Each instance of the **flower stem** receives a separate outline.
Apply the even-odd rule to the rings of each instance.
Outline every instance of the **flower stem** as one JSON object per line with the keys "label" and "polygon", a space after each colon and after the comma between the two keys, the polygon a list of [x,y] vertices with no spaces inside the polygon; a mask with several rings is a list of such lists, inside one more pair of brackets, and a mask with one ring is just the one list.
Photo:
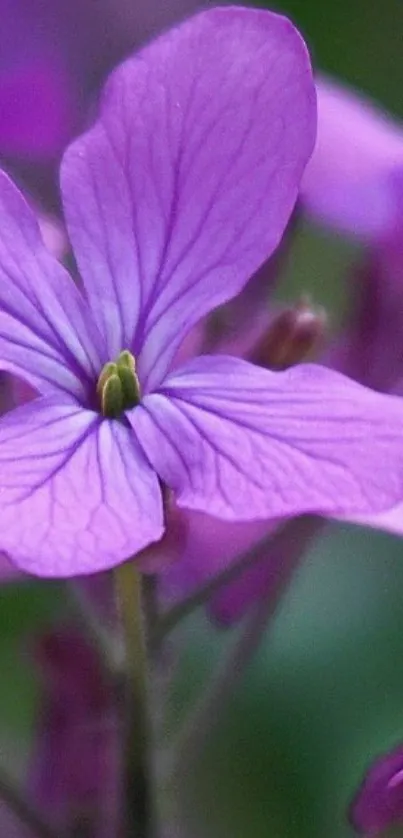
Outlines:
{"label": "flower stem", "polygon": [[126,723],[124,731],[125,739],[124,782],[125,806],[123,835],[127,838],[155,838],[155,832],[152,793],[152,770],[150,754],[151,746],[151,728],[149,716],[148,689],[148,668],[145,626],[143,616],[142,589],[142,577],[133,561],[127,561],[116,570],[116,587],[125,641],[126,655]]}
{"label": "flower stem", "polygon": [[16,787],[4,771],[0,768],[0,798],[14,814],[20,822],[24,824],[35,838],[60,838],[60,832],[56,832],[43,820],[42,816],[33,805],[30,801],[25,798]]}
{"label": "flower stem", "polygon": [[124,652],[119,638],[110,626],[105,626],[94,606],[79,582],[73,581],[66,584],[74,614],[84,633],[91,643],[106,671],[119,676],[123,667],[123,658]]}

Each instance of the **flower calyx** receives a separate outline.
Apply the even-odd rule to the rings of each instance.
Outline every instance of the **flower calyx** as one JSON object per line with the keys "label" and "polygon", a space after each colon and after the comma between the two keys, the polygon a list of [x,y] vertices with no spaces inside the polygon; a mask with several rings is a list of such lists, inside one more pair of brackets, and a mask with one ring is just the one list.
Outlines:
{"label": "flower calyx", "polygon": [[124,411],[137,405],[140,401],[140,385],[136,370],[135,357],[127,350],[123,350],[115,361],[106,363],[102,369],[97,382],[97,393],[98,401],[102,415],[108,419],[119,418]]}

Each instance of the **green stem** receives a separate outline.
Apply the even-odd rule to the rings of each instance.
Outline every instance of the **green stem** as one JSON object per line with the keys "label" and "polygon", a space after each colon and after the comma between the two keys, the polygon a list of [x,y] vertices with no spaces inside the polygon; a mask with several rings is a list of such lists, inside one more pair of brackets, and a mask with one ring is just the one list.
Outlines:
{"label": "green stem", "polygon": [[101,663],[107,672],[119,676],[123,668],[124,651],[114,626],[105,625],[97,611],[79,582],[67,582],[67,589],[75,616],[84,633],[88,638],[97,653]]}
{"label": "green stem", "polygon": [[142,588],[142,577],[133,561],[127,561],[116,570],[116,587],[125,641],[126,655],[126,710],[124,784],[125,801],[124,826],[123,834],[129,838],[150,838],[154,837],[152,786],[152,770],[150,754],[151,744],[151,727],[149,717],[148,688],[148,669],[145,627],[143,617]]}
{"label": "green stem", "polygon": [[3,769],[0,769],[0,798],[15,815],[21,823],[26,826],[35,838],[60,838],[60,832],[56,832],[43,820],[42,816],[31,803],[31,802],[24,798],[12,782]]}

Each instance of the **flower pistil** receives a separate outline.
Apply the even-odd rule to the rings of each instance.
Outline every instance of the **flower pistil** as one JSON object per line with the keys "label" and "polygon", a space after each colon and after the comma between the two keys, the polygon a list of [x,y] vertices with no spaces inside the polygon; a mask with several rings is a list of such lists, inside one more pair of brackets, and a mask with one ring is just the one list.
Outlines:
{"label": "flower pistil", "polygon": [[136,370],[135,357],[127,350],[123,350],[115,362],[108,362],[103,367],[97,382],[97,394],[100,408],[103,415],[108,418],[118,418],[124,410],[130,409],[140,402],[140,386]]}

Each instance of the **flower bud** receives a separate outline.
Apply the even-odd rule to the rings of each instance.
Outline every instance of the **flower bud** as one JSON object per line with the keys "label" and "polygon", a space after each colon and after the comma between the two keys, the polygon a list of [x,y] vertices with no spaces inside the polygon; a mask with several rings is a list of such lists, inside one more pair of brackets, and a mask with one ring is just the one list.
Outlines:
{"label": "flower bud", "polygon": [[314,308],[307,300],[303,300],[295,306],[284,310],[275,317],[268,330],[259,341],[251,353],[249,360],[258,365],[274,370],[284,370],[304,360],[318,345],[323,338],[327,323],[326,311],[322,308]]}

